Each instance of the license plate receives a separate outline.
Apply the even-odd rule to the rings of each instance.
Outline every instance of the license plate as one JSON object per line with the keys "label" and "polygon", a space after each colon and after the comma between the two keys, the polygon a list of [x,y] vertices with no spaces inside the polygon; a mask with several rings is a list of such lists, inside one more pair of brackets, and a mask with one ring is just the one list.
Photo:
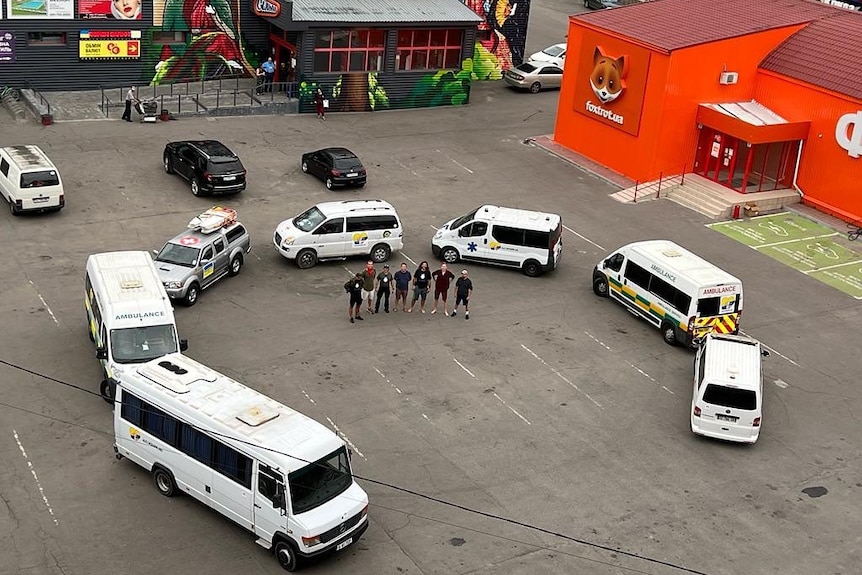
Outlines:
{"label": "license plate", "polygon": [[352,537],[343,541],[336,546],[336,551],[342,550],[353,542],[353,538]]}
{"label": "license plate", "polygon": [[236,176],[224,176],[223,179],[225,181],[234,181],[236,178]]}
{"label": "license plate", "polygon": [[36,198],[33,198],[33,202],[36,203],[43,203],[48,201],[50,199],[47,197],[40,197]]}
{"label": "license plate", "polygon": [[720,414],[716,414],[716,419],[720,421],[732,422],[736,422],[738,418],[736,417],[725,415]]}
{"label": "license plate", "polygon": [[358,176],[358,173],[354,172],[346,174],[349,177],[354,177]]}

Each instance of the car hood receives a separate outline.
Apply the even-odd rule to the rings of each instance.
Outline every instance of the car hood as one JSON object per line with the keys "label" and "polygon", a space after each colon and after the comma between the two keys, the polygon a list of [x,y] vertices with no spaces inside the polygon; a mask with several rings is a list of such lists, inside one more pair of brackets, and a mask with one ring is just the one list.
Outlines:
{"label": "car hood", "polygon": [[191,268],[171,263],[155,260],[155,264],[159,278],[164,283],[184,280],[192,270]]}
{"label": "car hood", "polygon": [[529,61],[552,62],[560,59],[559,57],[555,57],[545,53],[546,52],[538,52],[533,54],[529,57]]}

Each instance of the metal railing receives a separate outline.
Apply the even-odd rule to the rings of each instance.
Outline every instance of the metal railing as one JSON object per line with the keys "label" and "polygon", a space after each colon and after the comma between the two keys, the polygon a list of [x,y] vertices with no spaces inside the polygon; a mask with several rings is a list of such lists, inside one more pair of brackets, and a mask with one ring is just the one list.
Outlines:
{"label": "metal railing", "polygon": [[45,110],[47,115],[50,116],[52,115],[51,104],[37,88],[32,85],[29,81],[25,81],[25,87],[33,93],[34,99],[38,99],[40,108],[41,110]]}
{"label": "metal railing", "polygon": [[667,172],[673,175],[665,175],[664,171],[660,172],[658,178],[644,181],[635,181],[634,196],[633,202],[637,204],[638,196],[650,195],[655,191],[655,199],[659,199],[662,189],[666,189],[670,187],[680,186],[684,185],[687,164],[684,164],[680,170],[670,170]]}

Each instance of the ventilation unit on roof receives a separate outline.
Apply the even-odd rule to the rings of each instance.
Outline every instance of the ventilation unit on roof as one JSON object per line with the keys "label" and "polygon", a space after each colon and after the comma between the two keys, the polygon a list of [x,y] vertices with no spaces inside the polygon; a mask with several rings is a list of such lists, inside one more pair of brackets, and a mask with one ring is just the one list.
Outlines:
{"label": "ventilation unit on roof", "polygon": [[732,85],[737,83],[739,74],[736,72],[729,72],[725,71],[720,74],[719,82],[723,85]]}

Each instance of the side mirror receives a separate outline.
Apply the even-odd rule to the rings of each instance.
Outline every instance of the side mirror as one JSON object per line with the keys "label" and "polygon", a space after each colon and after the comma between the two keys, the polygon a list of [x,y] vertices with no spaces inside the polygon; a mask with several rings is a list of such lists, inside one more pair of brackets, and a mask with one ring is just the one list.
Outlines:
{"label": "side mirror", "polygon": [[96,350],[96,358],[101,360],[105,360],[108,358],[107,349],[106,347],[98,347]]}
{"label": "side mirror", "polygon": [[770,356],[770,352],[767,350],[762,348],[761,351],[762,358],[763,357],[768,357]]}
{"label": "side mirror", "polygon": [[184,352],[188,350],[188,340],[186,339],[180,339],[179,346],[181,352]]}
{"label": "side mirror", "polygon": [[156,255],[157,256],[159,252],[157,251],[159,250],[152,250],[153,255]]}
{"label": "side mirror", "polygon": [[603,269],[609,267],[610,263],[610,258],[606,259],[602,262],[603,264]]}
{"label": "side mirror", "polygon": [[283,492],[279,492],[274,495],[272,499],[272,505],[274,509],[285,509],[285,497]]}

